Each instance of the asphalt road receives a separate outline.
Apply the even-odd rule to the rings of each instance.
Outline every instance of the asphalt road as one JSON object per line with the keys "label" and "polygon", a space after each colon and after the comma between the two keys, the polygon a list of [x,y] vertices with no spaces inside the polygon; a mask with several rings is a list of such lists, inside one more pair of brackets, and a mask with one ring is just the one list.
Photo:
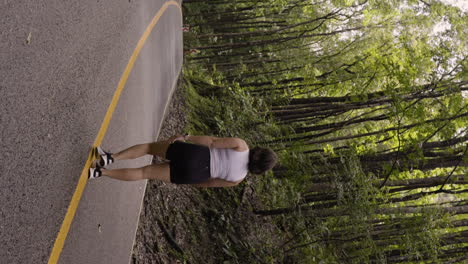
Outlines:
{"label": "asphalt road", "polygon": [[[90,150],[121,76],[136,45],[146,27],[165,1],[161,0],[94,0],[70,1],[46,0],[12,1],[0,1],[0,243],[0,263],[46,263],[48,259]],[[143,47],[123,91],[102,144],[105,148],[115,151],[134,144],[151,141],[156,138],[164,110],[182,63],[182,50],[181,15],[179,9],[172,5],[163,15]],[[135,233],[145,182],[126,183],[103,178],[88,182],[60,257],[60,263],[128,263]],[[141,166],[149,163],[149,156],[135,161],[124,162],[115,166]]]}

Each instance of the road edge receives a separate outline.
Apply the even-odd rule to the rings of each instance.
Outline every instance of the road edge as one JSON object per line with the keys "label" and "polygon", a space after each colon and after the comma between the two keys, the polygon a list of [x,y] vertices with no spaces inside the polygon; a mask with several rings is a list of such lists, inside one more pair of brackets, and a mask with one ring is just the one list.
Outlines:
{"label": "road edge", "polygon": [[[157,130],[156,136],[154,140],[157,140],[161,130],[161,127],[165,119],[169,105],[172,99],[173,95],[175,91],[182,73],[182,65],[173,84],[169,95],[165,105],[163,113],[162,118],[158,127],[158,132]],[[135,245],[136,241],[136,237],[140,221],[140,218],[141,214],[144,204],[144,198],[146,194],[146,191],[148,180],[144,180],[144,189],[142,193],[140,204],[140,208],[137,219],[136,223],[136,227],[133,236],[133,240],[131,248],[128,262],[129,264],[131,263]],[[152,159],[150,163],[151,165],[152,161]]]}

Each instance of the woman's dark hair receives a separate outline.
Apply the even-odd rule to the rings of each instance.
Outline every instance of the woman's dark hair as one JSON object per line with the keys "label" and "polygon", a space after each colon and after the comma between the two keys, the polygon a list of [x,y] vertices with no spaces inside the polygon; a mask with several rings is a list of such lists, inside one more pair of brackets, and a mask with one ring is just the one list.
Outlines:
{"label": "woman's dark hair", "polygon": [[254,147],[256,148],[251,149],[249,153],[249,159],[248,168],[249,172],[250,172],[254,174],[262,174],[270,169],[272,169],[275,165],[277,161],[277,156],[274,151],[268,148]]}

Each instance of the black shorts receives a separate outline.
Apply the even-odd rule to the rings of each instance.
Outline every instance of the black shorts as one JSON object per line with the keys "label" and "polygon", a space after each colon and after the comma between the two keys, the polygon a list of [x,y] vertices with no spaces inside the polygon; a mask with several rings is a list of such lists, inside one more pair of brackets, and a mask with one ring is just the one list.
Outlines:
{"label": "black shorts", "polygon": [[210,177],[210,151],[208,147],[200,145],[188,143],[180,141],[176,141],[168,146],[166,157],[170,162],[170,179],[172,183],[181,184],[190,184],[206,182]]}

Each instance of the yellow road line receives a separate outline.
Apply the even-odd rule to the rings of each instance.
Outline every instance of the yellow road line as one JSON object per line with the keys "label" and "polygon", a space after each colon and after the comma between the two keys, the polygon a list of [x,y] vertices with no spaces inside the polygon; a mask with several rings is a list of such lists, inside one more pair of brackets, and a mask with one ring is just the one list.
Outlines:
{"label": "yellow road line", "polygon": [[[117,105],[119,98],[124,87],[141,50],[152,31],[154,27],[158,22],[160,18],[169,6],[176,6],[181,11],[180,5],[176,1],[172,0],[165,3],[158,11],[146,29],[138,42],[136,47],[121,77],[111,102],[95,140],[93,146],[100,146],[106,132],[114,111]],[[53,264],[57,263],[63,248],[67,236],[73,219],[75,214],[86,184],[87,182],[89,168],[94,158],[94,153],[91,151],[88,156],[88,158],[83,169],[77,186],[73,195],[63,222],[54,244],[48,263]]]}

